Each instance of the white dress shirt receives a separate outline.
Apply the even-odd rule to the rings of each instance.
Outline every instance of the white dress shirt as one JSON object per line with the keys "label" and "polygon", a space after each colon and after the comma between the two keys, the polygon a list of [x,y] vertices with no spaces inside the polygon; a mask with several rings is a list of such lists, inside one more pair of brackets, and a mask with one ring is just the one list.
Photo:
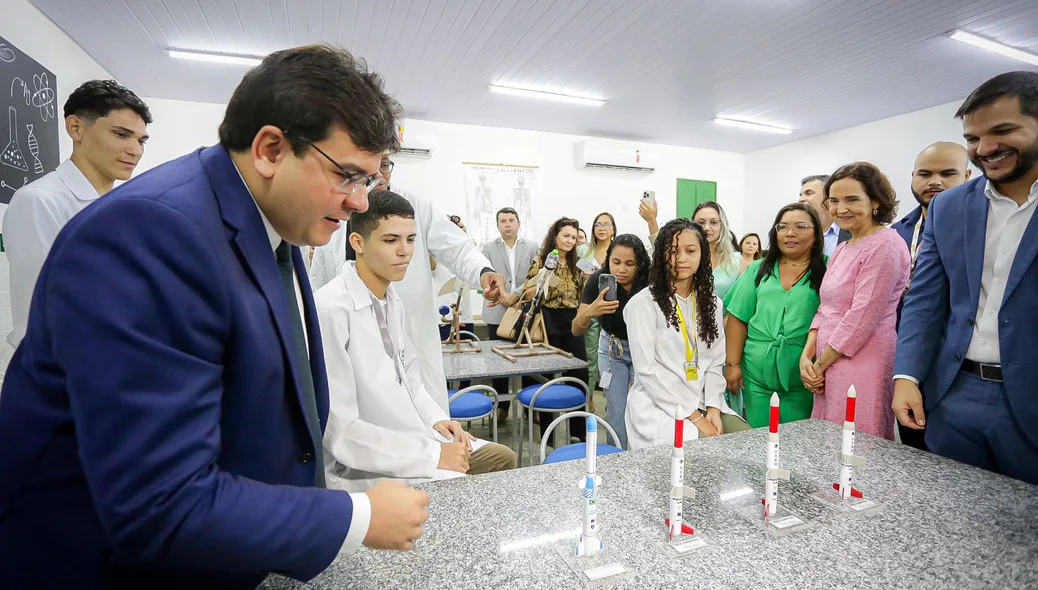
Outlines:
{"label": "white dress shirt", "polygon": [[[347,533],[339,552],[341,554],[349,554],[358,550],[366,537],[370,525],[371,511],[370,498],[364,493],[350,493],[353,506],[351,519]],[[256,203],[257,208],[265,229],[273,253],[283,240]],[[293,272],[296,298],[300,318],[306,318],[303,302],[298,273]],[[303,334],[308,348],[309,338],[304,320],[303,325]],[[245,190],[249,190],[247,184]],[[323,468],[319,464],[317,468]]]}
{"label": "white dress shirt", "polygon": [[988,180],[984,192],[989,202],[981,286],[973,334],[965,358],[978,362],[1000,364],[1000,355],[998,329],[998,314],[1003,300],[1010,271],[1020,243],[1036,208],[1035,202],[1038,198],[1038,181],[1032,186],[1027,201],[1021,206],[1011,199],[1001,195]]}
{"label": "white dress shirt", "polygon": [[6,338],[9,344],[16,348],[26,333],[30,304],[36,281],[51,247],[60,231],[77,213],[99,198],[98,192],[71,159],[64,161],[52,172],[16,191],[3,218],[2,232],[10,266],[10,291],[13,328]]}
{"label": "white dress shirt", "polygon": [[525,281],[525,277],[518,277],[516,271],[516,251],[518,244],[518,237],[512,246],[508,246],[506,241],[504,245],[509,265],[508,270],[513,273],[511,280],[512,284],[515,285],[521,282]]}

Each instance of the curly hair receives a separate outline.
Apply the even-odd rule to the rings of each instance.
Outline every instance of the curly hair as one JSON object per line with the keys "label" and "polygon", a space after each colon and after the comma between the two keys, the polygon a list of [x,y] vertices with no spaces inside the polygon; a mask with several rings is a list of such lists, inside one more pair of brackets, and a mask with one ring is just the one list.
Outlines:
{"label": "curly hair", "polygon": [[679,322],[674,301],[675,288],[673,282],[672,259],[676,257],[675,239],[682,231],[691,230],[697,235],[700,247],[700,259],[699,266],[692,278],[693,292],[695,296],[698,333],[708,345],[712,344],[719,334],[715,316],[716,308],[713,277],[707,238],[702,226],[686,218],[679,218],[670,221],[661,228],[655,240],[653,255],[649,273],[649,286],[650,292],[670,326],[680,331]]}
{"label": "curly hair", "polygon": [[619,247],[623,247],[630,248],[634,253],[635,257],[636,269],[630,292],[632,295],[640,291],[649,284],[649,275],[651,262],[647,251],[642,240],[633,234],[621,234],[614,239],[607,250],[606,257],[606,265],[601,269],[605,272],[611,271],[610,262],[614,248]]}

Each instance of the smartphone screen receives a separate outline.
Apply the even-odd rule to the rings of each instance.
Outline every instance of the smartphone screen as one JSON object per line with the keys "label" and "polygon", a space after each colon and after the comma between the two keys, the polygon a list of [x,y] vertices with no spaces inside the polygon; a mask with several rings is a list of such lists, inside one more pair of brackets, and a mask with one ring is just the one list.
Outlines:
{"label": "smartphone screen", "polygon": [[605,295],[604,299],[607,301],[615,301],[617,298],[617,287],[616,276],[609,274],[601,274],[599,280],[599,290],[608,288],[609,290]]}

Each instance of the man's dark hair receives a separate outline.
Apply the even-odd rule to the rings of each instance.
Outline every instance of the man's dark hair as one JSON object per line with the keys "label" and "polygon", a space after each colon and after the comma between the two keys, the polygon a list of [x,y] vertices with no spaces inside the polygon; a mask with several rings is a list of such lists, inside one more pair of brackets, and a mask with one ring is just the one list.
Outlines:
{"label": "man's dark hair", "polygon": [[383,220],[393,217],[400,217],[414,220],[415,212],[413,207],[402,195],[386,190],[374,190],[368,196],[368,209],[362,213],[358,212],[351,215],[350,222],[351,231],[358,234],[367,239]]}
{"label": "man's dark hair", "polygon": [[71,93],[63,106],[63,114],[65,118],[75,115],[91,123],[115,110],[129,109],[136,113],[147,124],[151,124],[153,120],[151,113],[146,103],[130,90],[113,80],[91,80],[84,83]]}
{"label": "man's dark hair", "polygon": [[801,180],[801,186],[814,181],[819,181],[824,185],[828,180],[830,175],[821,174],[823,175],[813,175],[805,177]]}
{"label": "man's dark hair", "polygon": [[1014,71],[1001,74],[985,82],[971,93],[956,112],[955,117],[961,119],[966,115],[1001,98],[1009,96],[1019,97],[1021,113],[1038,120],[1038,72],[1024,71]]}
{"label": "man's dark hair", "polygon": [[358,148],[372,154],[400,150],[396,124],[402,113],[400,105],[384,91],[382,77],[368,68],[365,60],[356,58],[346,50],[325,44],[313,44],[275,52],[264,58],[261,64],[247,72],[233,93],[219,129],[220,143],[230,151],[248,150],[262,126],[271,125],[284,131],[297,156],[308,147],[304,140],[315,142],[323,140],[337,128],[342,128]]}
{"label": "man's dark hair", "polygon": [[517,221],[519,220],[519,216],[517,212],[514,208],[506,207],[501,209],[497,212],[495,217],[496,221],[500,222],[500,215],[505,214],[511,214],[515,216]]}

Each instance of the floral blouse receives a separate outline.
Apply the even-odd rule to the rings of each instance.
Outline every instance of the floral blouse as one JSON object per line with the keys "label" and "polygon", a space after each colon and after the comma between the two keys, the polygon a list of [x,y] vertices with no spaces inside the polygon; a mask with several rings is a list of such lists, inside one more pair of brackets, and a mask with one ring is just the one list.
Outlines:
{"label": "floral blouse", "polygon": [[[559,280],[557,286],[549,288],[547,295],[542,303],[544,307],[552,309],[578,309],[581,296],[586,279],[583,272],[576,268],[559,266],[554,273]],[[532,261],[527,277],[527,287],[532,286],[531,281],[536,277],[542,266],[541,257],[537,256]]]}

